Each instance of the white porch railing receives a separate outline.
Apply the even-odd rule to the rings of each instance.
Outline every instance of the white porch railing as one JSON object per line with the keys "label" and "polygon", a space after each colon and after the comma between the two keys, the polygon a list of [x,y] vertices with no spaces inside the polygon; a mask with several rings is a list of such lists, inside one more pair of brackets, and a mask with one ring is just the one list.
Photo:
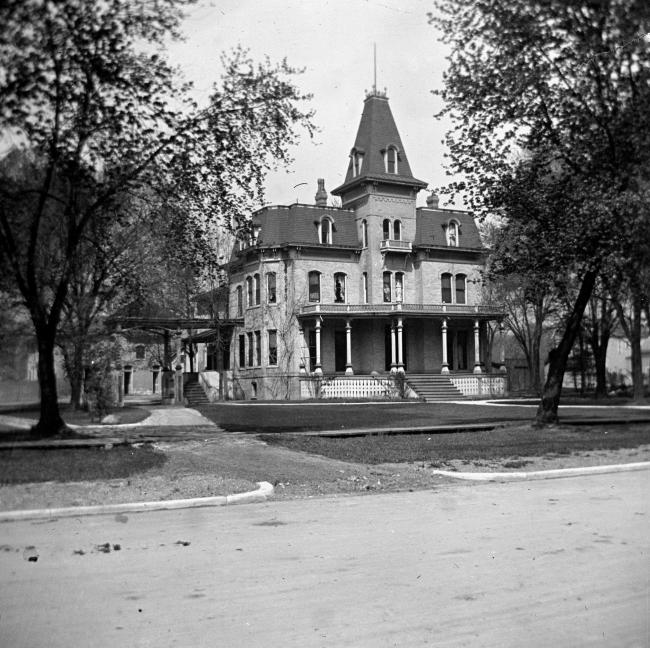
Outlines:
{"label": "white porch railing", "polygon": [[348,398],[377,398],[389,400],[399,398],[399,389],[393,377],[389,376],[384,377],[366,376],[340,376],[324,377],[310,376],[300,378],[302,398],[321,398],[325,399]]}
{"label": "white porch railing", "polygon": [[456,375],[450,374],[449,377],[454,386],[466,396],[477,397],[491,397],[502,396],[506,395],[507,378],[506,374],[500,375],[489,374],[485,375],[478,374],[472,375]]}

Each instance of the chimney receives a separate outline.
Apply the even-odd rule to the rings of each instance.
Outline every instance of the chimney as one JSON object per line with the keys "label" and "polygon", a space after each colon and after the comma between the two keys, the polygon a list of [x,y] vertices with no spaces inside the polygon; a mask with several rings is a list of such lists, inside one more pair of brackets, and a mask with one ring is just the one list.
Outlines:
{"label": "chimney", "polygon": [[426,202],[428,208],[434,209],[438,209],[439,205],[439,197],[435,193],[433,190],[430,195],[427,197]]}
{"label": "chimney", "polygon": [[318,185],[318,189],[315,195],[315,202],[316,206],[327,206],[327,193],[324,186],[324,179],[321,178],[317,180]]}

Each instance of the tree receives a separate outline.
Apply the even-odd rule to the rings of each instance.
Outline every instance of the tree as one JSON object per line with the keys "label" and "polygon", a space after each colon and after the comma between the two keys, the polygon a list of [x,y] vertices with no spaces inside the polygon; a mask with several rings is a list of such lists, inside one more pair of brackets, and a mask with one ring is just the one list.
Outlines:
{"label": "tree", "polygon": [[[639,219],[638,205],[641,183],[649,174],[650,120],[646,106],[650,103],[650,54],[647,35],[650,30],[650,5],[644,0],[610,0],[598,3],[585,0],[508,1],[441,0],[431,21],[437,25],[452,49],[441,95],[445,102],[443,113],[453,118],[456,125],[448,137],[452,169],[467,179],[451,186],[449,192],[463,191],[472,210],[481,217],[492,212],[507,217],[507,236],[515,241],[516,258],[511,260],[521,273],[543,273],[551,280],[571,281],[576,290],[557,347],[552,352],[537,419],[540,424],[556,421],[565,367],[600,270],[629,255],[629,245],[639,245],[629,237]],[[532,214],[514,206],[508,192],[516,191],[515,205],[521,207],[527,183],[531,186],[529,204],[538,207]]]}
{"label": "tree", "polygon": [[0,177],[0,265],[11,277],[30,314],[39,350],[38,374],[41,391],[41,410],[36,432],[53,435],[64,425],[58,409],[53,359],[54,346],[71,283],[88,231],[108,221],[121,226],[127,216],[125,196],[154,194],[160,205],[185,205],[185,209],[172,211],[179,229],[189,230],[194,241],[200,239],[208,222],[219,219],[231,228],[262,195],[264,174],[278,162],[285,162],[302,126],[311,134],[311,113],[300,108],[303,96],[291,82],[295,72],[286,62],[254,64],[242,49],[224,58],[224,74],[205,108],[190,100],[191,85],[183,84],[162,55],[165,40],[178,37],[183,8],[190,0],[10,0],[0,5],[0,129],[16,132],[30,154],[21,169],[6,164]]}

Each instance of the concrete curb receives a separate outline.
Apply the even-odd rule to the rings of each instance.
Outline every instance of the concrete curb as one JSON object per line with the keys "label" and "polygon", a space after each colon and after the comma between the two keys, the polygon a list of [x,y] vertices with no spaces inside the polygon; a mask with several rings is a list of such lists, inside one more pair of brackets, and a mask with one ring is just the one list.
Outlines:
{"label": "concrete curb", "polygon": [[273,494],[275,488],[268,481],[257,482],[259,488],[253,491],[223,496],[131,503],[40,509],[0,512],[0,522],[6,522],[48,518],[71,517],[94,515],[128,513],[138,513],[152,511],[223,506],[252,502],[263,501]]}
{"label": "concrete curb", "polygon": [[437,470],[432,470],[433,474],[464,480],[477,481],[513,481],[564,478],[568,477],[625,472],[650,469],[650,462],[635,462],[635,463],[556,469],[541,471],[519,472],[461,472]]}

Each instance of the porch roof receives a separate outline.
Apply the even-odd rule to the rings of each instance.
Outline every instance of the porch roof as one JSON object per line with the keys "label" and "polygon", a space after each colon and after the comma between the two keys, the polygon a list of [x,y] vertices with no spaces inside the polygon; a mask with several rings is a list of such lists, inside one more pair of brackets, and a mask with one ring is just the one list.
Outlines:
{"label": "porch roof", "polygon": [[355,304],[332,303],[328,304],[320,303],[311,304],[300,307],[298,316],[302,318],[315,316],[369,318],[380,316],[401,316],[440,319],[447,317],[477,319],[503,319],[505,315],[504,307],[497,304],[482,304],[478,305],[456,304],[420,304],[398,303]]}

